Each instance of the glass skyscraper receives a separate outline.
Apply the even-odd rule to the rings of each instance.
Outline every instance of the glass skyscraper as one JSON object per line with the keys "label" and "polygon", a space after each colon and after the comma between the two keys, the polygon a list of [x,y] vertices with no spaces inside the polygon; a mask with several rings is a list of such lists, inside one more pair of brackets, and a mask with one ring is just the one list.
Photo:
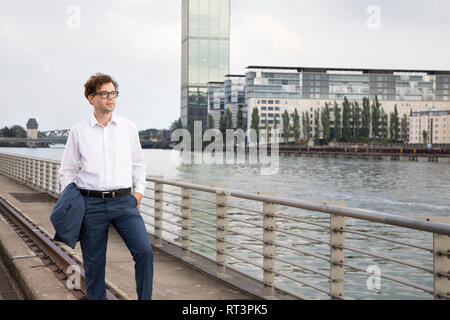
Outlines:
{"label": "glass skyscraper", "polygon": [[230,56],[230,0],[182,0],[182,43],[181,98],[181,118],[183,127],[189,128],[194,121],[202,121],[205,128],[207,124],[208,94],[208,82],[223,81],[224,76],[229,74]]}

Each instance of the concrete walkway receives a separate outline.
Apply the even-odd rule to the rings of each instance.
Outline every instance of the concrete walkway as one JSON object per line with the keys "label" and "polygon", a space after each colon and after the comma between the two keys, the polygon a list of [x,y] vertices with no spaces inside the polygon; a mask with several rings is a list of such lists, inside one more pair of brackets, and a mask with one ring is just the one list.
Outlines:
{"label": "concrete walkway", "polygon": [[[154,277],[153,300],[221,300],[252,299],[248,295],[238,292],[232,288],[207,276],[176,259],[154,248]],[[110,228],[107,252],[106,280],[119,289],[132,299],[137,299],[134,272],[134,262],[131,255],[123,241],[113,228]],[[45,196],[36,202],[19,201],[12,193],[38,194],[40,193],[7,177],[0,175],[0,196],[10,203],[42,229],[52,236],[54,235],[54,230],[49,217],[56,200]],[[64,245],[64,248],[82,261],[81,249],[79,242],[74,250]],[[8,242],[3,245],[9,246]]]}

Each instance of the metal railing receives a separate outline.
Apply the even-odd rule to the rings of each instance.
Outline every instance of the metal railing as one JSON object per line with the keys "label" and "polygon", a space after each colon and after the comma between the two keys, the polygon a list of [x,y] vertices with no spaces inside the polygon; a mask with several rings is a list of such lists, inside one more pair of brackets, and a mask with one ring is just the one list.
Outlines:
{"label": "metal railing", "polygon": [[[206,186],[183,181],[166,180],[161,177],[147,177],[152,185],[147,187],[141,206],[141,211],[149,231],[155,238],[154,246],[162,247],[165,241],[181,247],[183,259],[188,261],[192,252],[215,261],[217,277],[226,279],[228,269],[236,269],[261,282],[261,297],[273,298],[277,289],[301,298],[323,298],[342,299],[379,297],[377,287],[381,280],[387,280],[389,291],[396,293],[395,298],[421,294],[438,299],[450,299],[450,225],[361,209],[347,208],[339,205],[287,199],[271,194],[241,192],[221,186]],[[26,184],[36,189],[56,196],[60,192],[57,173],[60,162],[0,153],[0,173]],[[387,271],[380,272],[382,266]]]}

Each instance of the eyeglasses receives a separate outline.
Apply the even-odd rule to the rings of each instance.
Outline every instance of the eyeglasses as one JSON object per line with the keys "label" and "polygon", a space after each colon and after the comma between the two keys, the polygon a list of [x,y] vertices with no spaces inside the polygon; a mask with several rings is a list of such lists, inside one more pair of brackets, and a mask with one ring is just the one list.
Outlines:
{"label": "eyeglasses", "polygon": [[94,96],[99,95],[104,99],[108,99],[111,95],[113,98],[117,98],[119,94],[119,91],[111,91],[113,92],[101,91],[103,92],[98,92],[91,95]]}

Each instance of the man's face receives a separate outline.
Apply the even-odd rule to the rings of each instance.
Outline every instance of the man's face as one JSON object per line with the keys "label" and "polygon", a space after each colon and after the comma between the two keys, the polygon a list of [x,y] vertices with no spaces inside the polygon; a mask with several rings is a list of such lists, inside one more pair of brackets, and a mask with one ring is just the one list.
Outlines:
{"label": "man's face", "polygon": [[110,94],[108,98],[103,98],[101,94],[98,93],[110,92],[108,93],[114,92],[116,91],[115,87],[113,83],[105,83],[97,92],[98,94],[91,96],[88,97],[89,102],[93,105],[96,111],[104,114],[106,113],[110,113],[114,111],[116,104],[116,98],[112,95],[114,94]]}

